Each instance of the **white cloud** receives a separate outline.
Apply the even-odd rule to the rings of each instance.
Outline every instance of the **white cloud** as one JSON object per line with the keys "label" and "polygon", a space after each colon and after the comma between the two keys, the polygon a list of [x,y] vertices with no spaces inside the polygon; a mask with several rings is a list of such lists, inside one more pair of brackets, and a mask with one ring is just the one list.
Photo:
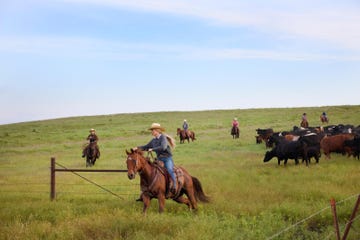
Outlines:
{"label": "white cloud", "polygon": [[117,60],[126,60],[153,59],[157,57],[161,59],[202,60],[226,60],[249,59],[257,59],[280,60],[292,61],[305,60],[342,60],[353,61],[360,60],[360,55],[344,55],[340,56],[328,54],[315,54],[308,52],[299,52],[291,50],[253,50],[237,48],[208,48],[200,46],[188,45],[173,45],[138,43],[127,43],[101,39],[77,37],[62,37],[34,36],[30,37],[14,36],[2,36],[0,39],[0,52],[4,52],[42,56],[49,57],[65,57],[94,59]]}
{"label": "white cloud", "polygon": [[62,1],[81,4],[95,4],[105,6],[131,9],[137,11],[161,12],[165,13],[195,17],[209,21],[209,24],[220,24],[243,27],[243,26],[272,35],[275,37],[299,38],[322,42],[346,49],[360,50],[360,7],[358,3],[347,0],[339,2],[337,1],[285,1],[281,0],[265,1],[240,1],[224,0],[220,1],[210,0],[196,0],[178,1],[156,0],[151,1],[145,0],[125,0],[121,1],[115,0],[64,0]]}

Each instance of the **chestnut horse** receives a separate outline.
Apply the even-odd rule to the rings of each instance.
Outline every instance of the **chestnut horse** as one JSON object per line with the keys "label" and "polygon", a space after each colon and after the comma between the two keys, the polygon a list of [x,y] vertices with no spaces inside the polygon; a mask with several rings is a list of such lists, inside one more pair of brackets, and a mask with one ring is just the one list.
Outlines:
{"label": "chestnut horse", "polygon": [[189,144],[190,138],[192,141],[196,140],[195,135],[196,134],[192,131],[189,130],[185,131],[187,130],[182,130],[179,128],[177,128],[177,136],[181,137],[180,138],[180,143],[184,143],[185,140],[187,140]]}
{"label": "chestnut horse", "polygon": [[[142,151],[130,149],[132,150],[130,152],[126,150],[127,158],[126,162],[128,171],[128,178],[131,180],[135,179],[136,173],[139,173],[140,177],[141,192],[141,199],[143,202],[143,213],[145,214],[150,205],[151,198],[158,198],[159,212],[163,213],[166,199],[170,198],[179,203],[185,204],[191,209],[197,210],[197,201],[205,202],[209,202],[209,198],[203,191],[201,183],[197,178],[192,176],[183,168],[179,167],[181,174],[177,174],[177,180],[178,182],[176,192],[174,193],[168,191],[168,182],[171,177],[167,177],[168,174],[166,170],[153,162],[150,161],[150,158],[145,158]],[[187,198],[182,195],[186,194]]]}

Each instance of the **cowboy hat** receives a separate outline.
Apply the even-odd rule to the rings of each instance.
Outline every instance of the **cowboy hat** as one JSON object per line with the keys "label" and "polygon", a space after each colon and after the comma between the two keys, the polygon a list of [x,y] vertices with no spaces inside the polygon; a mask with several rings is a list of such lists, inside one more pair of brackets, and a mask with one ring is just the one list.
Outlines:
{"label": "cowboy hat", "polygon": [[95,132],[95,128],[94,130],[93,128],[88,131],[90,132]]}
{"label": "cowboy hat", "polygon": [[163,131],[164,131],[166,130],[162,127],[161,126],[159,123],[152,123],[151,128],[150,126],[149,130],[157,129]]}

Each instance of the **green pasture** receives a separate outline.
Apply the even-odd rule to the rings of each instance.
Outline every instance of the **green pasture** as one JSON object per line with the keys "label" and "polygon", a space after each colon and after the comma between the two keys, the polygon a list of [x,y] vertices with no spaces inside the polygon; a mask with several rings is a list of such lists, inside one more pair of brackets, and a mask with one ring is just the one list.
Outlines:
{"label": "green pasture", "polygon": [[[123,114],[68,118],[12,124],[0,126],[0,239],[172,239],[335,239],[330,203],[331,197],[339,202],[337,207],[340,229],[342,234],[360,191],[360,160],[334,153],[329,160],[322,156],[318,165],[313,162],[307,167],[303,164],[295,165],[293,160],[289,160],[287,167],[277,165],[277,159],[263,164],[263,158],[266,151],[265,144],[255,144],[256,128],[272,128],[276,131],[290,130],[295,126],[299,126],[302,113],[307,113],[310,126],[320,126],[319,115],[326,110],[332,124],[360,124],[360,105],[352,106],[336,106],[305,108],[253,109],[243,110],[223,110],[188,112],[168,112]],[[55,157],[58,163],[69,168],[85,168],[85,161],[80,155],[90,128],[95,128],[99,137],[101,156],[92,169],[125,169],[125,150],[148,142],[152,138],[148,128],[153,122],[158,122],[166,128],[168,134],[176,137],[176,128],[181,126],[183,119],[187,119],[197,138],[194,142],[179,144],[179,138],[174,153],[175,164],[182,166],[201,181],[206,194],[211,197],[211,202],[206,204],[200,203],[198,212],[190,212],[187,207],[168,200],[163,214],[159,214],[157,200],[153,199],[147,215],[142,215],[142,203],[136,202],[139,192],[139,177],[130,182],[125,173],[78,173],[83,176],[113,192],[118,196],[112,195],[71,173],[56,172],[56,200],[50,202],[50,158]],[[240,139],[233,140],[230,134],[231,122],[234,117],[238,118],[240,125]],[[347,239],[360,239],[360,218],[357,217]]]}

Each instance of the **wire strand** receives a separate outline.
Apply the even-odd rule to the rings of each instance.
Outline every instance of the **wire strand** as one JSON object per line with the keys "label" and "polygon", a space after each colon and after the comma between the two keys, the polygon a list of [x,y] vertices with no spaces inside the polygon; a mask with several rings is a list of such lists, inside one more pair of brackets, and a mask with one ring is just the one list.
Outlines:
{"label": "wire strand", "polygon": [[[326,210],[330,208],[330,206],[325,208],[324,208],[309,216],[303,219],[288,227],[275,234],[268,238],[266,239],[269,240],[270,240],[293,228],[301,223],[302,223],[317,215]],[[353,195],[348,197],[348,198],[341,200],[335,204],[340,204],[348,200],[357,196],[359,196],[359,194],[355,194]]]}
{"label": "wire strand", "polygon": [[76,175],[92,184],[96,186],[113,195],[114,196],[118,197],[120,199],[124,200],[124,198],[123,198],[117,194],[102,186],[79,174],[66,168],[66,167],[56,162],[55,163],[55,164],[67,170],[75,175]]}

